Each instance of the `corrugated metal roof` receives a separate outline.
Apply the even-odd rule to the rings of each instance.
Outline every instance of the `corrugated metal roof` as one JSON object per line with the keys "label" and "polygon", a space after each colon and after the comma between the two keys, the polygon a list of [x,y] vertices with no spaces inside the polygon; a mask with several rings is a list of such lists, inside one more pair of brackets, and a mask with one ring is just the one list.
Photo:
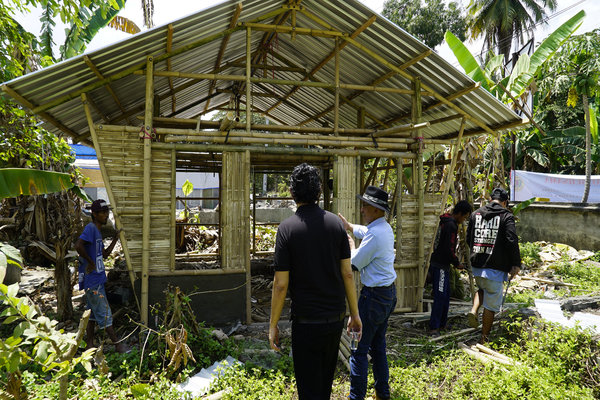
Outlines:
{"label": "corrugated metal roof", "polygon": [[[166,24],[93,52],[73,58],[5,83],[8,87],[28,101],[36,112],[41,111],[60,122],[77,136],[86,135],[89,131],[79,94],[83,90],[98,108],[92,110],[95,123],[140,124],[139,116],[143,116],[145,80],[143,75],[128,74],[109,83],[121,104],[121,108],[105,87],[85,88],[99,82],[98,76],[86,63],[87,57],[106,79],[136,67],[145,68],[146,56],[158,57],[166,53],[168,28]],[[272,97],[253,96],[253,105],[262,111],[268,110],[273,119],[291,125],[333,126],[333,112],[322,113],[334,105],[334,96],[331,89],[301,88],[275,108],[270,109],[291,90],[293,86],[277,86],[267,83],[254,83],[252,91],[267,93]],[[293,80],[301,80],[333,51],[335,41],[330,37],[315,37],[297,34],[293,41],[290,34],[278,33],[265,49],[266,55],[259,63],[267,63],[272,68],[252,70],[254,76]],[[355,128],[357,123],[357,107],[365,106],[367,114],[366,127],[379,128],[376,120],[392,125],[410,123],[411,96],[406,94],[358,91],[341,88],[341,95],[351,98],[352,106],[341,100],[339,123],[341,128]],[[397,67],[430,50],[425,45],[378,14],[375,21],[356,37],[356,41]],[[177,50],[228,29],[239,0],[231,0],[172,22],[172,50]],[[445,98],[473,86],[474,82],[433,51],[432,53],[405,69],[409,74],[420,78],[423,84]],[[155,93],[160,96],[160,115],[181,118],[197,118],[204,110],[211,83],[207,80],[201,80],[171,96],[168,77],[155,77]],[[360,2],[353,0],[304,0],[301,6],[330,25],[333,29],[350,35],[376,14]],[[479,87],[451,101],[456,106],[493,129],[503,129],[521,122],[520,118],[483,88]],[[340,52],[340,82],[350,84],[369,85],[378,78],[390,72],[390,68],[357,47],[341,39],[339,44],[345,46]],[[188,73],[212,73],[223,41],[219,38],[172,57],[170,70]],[[220,66],[239,61],[217,73],[242,76],[245,72],[246,32],[242,29],[231,33]],[[244,0],[238,22],[249,22],[290,3],[282,0]],[[423,96],[423,121],[430,121],[454,115],[458,112],[447,105],[427,109],[440,101],[432,96]],[[460,118],[433,125],[422,131],[426,138],[446,138],[456,136],[460,123]],[[334,58],[313,74],[315,80],[334,82]],[[410,89],[411,81],[398,73],[379,85],[384,87]],[[300,12],[296,12],[296,27],[322,30],[328,29]],[[230,102],[231,94],[224,91],[210,98],[210,107]],[[265,33],[252,31],[252,51],[256,52],[262,44]],[[480,126],[469,120],[466,125],[466,132],[482,131]],[[216,89],[231,89],[231,81],[217,81]],[[173,86],[177,88],[187,83],[190,79],[172,78]],[[69,94],[71,99],[46,109],[48,104]],[[167,61],[156,62],[155,71],[167,71]],[[286,67],[295,71],[275,71],[272,67]],[[50,130],[60,133],[58,127],[48,124]],[[274,17],[260,22],[272,24]],[[290,25],[291,18],[286,18],[284,25]]]}

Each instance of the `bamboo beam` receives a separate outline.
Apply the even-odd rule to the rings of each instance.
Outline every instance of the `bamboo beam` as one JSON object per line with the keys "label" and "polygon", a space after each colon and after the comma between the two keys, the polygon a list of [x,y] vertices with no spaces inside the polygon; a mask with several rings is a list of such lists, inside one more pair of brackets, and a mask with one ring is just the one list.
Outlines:
{"label": "bamboo beam", "polygon": [[322,30],[289,26],[285,25],[276,25],[260,23],[244,22],[246,23],[240,23],[239,26],[249,27],[255,30],[260,31],[282,33],[292,33],[317,37],[337,37],[346,35],[347,34],[338,31],[332,30]]}
{"label": "bamboo beam", "polygon": [[[57,128],[73,138],[78,137],[77,133],[73,131],[64,125],[55,118],[49,114],[45,112],[38,113],[38,115],[53,125]],[[6,84],[1,86],[3,92],[7,93],[11,97],[25,107],[31,110],[35,109],[36,105],[30,102]]]}
{"label": "bamboo beam", "polygon": [[[168,24],[167,31],[166,52],[169,53],[172,51],[172,43],[174,30],[172,24]],[[171,94],[171,108],[173,114],[176,110],[176,99],[174,91],[173,80],[172,78],[168,78],[168,83]],[[167,71],[170,71],[172,68],[171,58],[167,58],[166,63]]]}
{"label": "bamboo beam", "polygon": [[148,324],[148,296],[149,282],[150,242],[151,219],[150,218],[151,192],[151,165],[152,161],[151,156],[151,134],[153,127],[153,122],[154,74],[152,73],[154,69],[154,60],[152,56],[147,56],[146,69],[148,73],[146,77],[145,106],[145,118],[144,123],[145,133],[143,141],[144,145],[143,152],[143,197],[142,204],[143,208],[142,229],[142,257],[141,280],[141,292],[142,302],[141,319],[143,324]]}
{"label": "bamboo beam", "polygon": [[[94,73],[98,79],[103,80],[105,79],[104,75],[103,75],[88,56],[84,54],[83,59],[86,64]],[[120,101],[118,97],[108,82],[104,86],[111,96],[123,114],[125,110]]]}
{"label": "bamboo beam", "polygon": [[[51,108],[55,107],[81,95],[82,93],[86,93],[104,85],[129,75],[135,71],[142,70],[146,65],[146,61],[136,64],[120,72],[85,86],[74,91],[38,106],[31,110],[35,113],[38,114]],[[233,28],[224,30],[203,38],[165,54],[155,57],[155,62],[159,62],[204,45],[239,30],[244,28],[239,25]],[[275,16],[286,11],[282,9],[278,9],[255,18],[252,22],[258,22]]]}
{"label": "bamboo beam", "polygon": [[[290,141],[285,143],[292,144],[313,145],[319,143],[325,144],[332,143],[338,143],[343,146],[360,145],[362,146],[373,147],[373,143],[370,137],[339,136],[323,135],[316,134],[308,135],[304,135],[285,133],[276,133],[236,131],[233,127],[243,125],[238,123],[229,127],[229,131],[200,131],[193,129],[161,128],[155,128],[157,135],[173,135],[186,136],[186,140],[194,141],[205,140],[215,138],[225,139],[228,134],[230,138],[257,138],[266,139],[265,142],[278,141]],[[139,132],[138,127],[118,125],[97,125],[95,129],[111,132],[128,132],[135,133]],[[389,145],[401,145],[406,148],[415,141],[411,138],[384,138],[377,143],[382,147]],[[176,139],[168,136],[164,139],[169,142],[182,139]],[[210,124],[210,128],[219,128],[219,121],[214,121],[218,125]],[[256,130],[256,125],[251,126]]]}
{"label": "bamboo beam", "polygon": [[[493,130],[498,132],[530,124],[530,121],[526,118],[521,119],[523,120],[517,121],[513,121],[509,123],[505,124],[500,124],[492,126]],[[485,130],[479,129],[470,129],[464,131],[463,137],[470,137],[480,135],[487,132]],[[448,134],[439,138],[442,139],[450,138],[451,136]]]}
{"label": "bamboo beam", "polygon": [[[90,132],[96,153],[97,158],[109,201],[113,206],[113,215],[116,223],[119,228],[124,228],[120,218],[120,214],[116,207],[116,201],[104,160],[100,144],[93,121],[92,115],[87,102],[87,95],[82,92],[81,98]],[[135,275],[132,264],[127,240],[123,231],[119,233],[121,244],[125,257],[128,273],[138,308],[141,313],[140,302],[134,289],[135,287]]]}
{"label": "bamboo beam", "polygon": [[[344,147],[350,147],[373,148],[372,142],[365,142],[349,140],[340,140],[336,141],[328,140],[319,140],[306,137],[306,136],[295,139],[285,139],[258,137],[245,137],[234,135],[230,131],[229,135],[218,136],[214,135],[198,136],[194,135],[178,136],[169,136],[165,138],[165,143],[196,142],[201,142],[215,144],[268,144],[274,146],[290,145],[313,146]],[[407,150],[409,145],[401,143],[380,143],[378,148],[389,150]]]}
{"label": "bamboo beam", "polygon": [[171,276],[198,276],[221,275],[240,274],[244,274],[247,272],[243,269],[230,269],[217,268],[213,269],[201,269],[185,270],[163,271],[153,271],[149,272],[150,276],[162,277]]}
{"label": "bamboo beam", "polygon": [[[219,68],[225,51],[229,40],[232,34],[230,34],[223,37],[215,63],[214,69],[216,70]],[[237,24],[237,22],[242,10],[242,2],[237,3],[229,25],[229,29],[234,28]],[[208,95],[212,94],[215,87],[216,81],[211,81],[209,88]],[[210,103],[210,97],[206,103],[204,111],[208,110]]]}
{"label": "bamboo beam", "polygon": [[[308,80],[310,76],[314,75],[318,71],[332,59],[335,55],[335,51],[327,56],[309,72],[308,76],[302,80]],[[353,32],[350,36],[354,39],[356,37],[366,29],[377,19],[373,16]],[[299,87],[295,87],[282,98],[282,100],[276,103],[267,110],[267,112],[271,112],[275,108],[279,106],[283,100],[286,100],[293,95],[296,91],[300,89]],[[338,46],[337,52],[341,51],[347,44],[343,43]],[[305,11],[301,11],[302,13],[306,15]]]}
{"label": "bamboo beam", "polygon": [[[495,136],[495,132],[479,119],[472,116],[468,113],[437,92],[431,87],[422,83],[419,85],[424,89],[432,94],[438,100],[462,115],[472,122],[476,124],[489,133]],[[396,66],[384,59],[384,58],[352,38],[345,36],[339,36],[343,39],[349,42],[359,49],[384,65],[397,72],[402,76],[413,82],[418,78],[403,70],[398,69]]]}
{"label": "bamboo beam", "polygon": [[374,137],[387,137],[391,135],[402,137],[411,137],[410,133],[407,135],[396,135],[399,133],[409,132],[417,130],[424,128],[429,127],[429,122],[423,122],[421,123],[413,123],[405,125],[396,126],[391,128],[389,128],[382,130],[377,130],[370,134]]}
{"label": "bamboo beam", "polygon": [[251,112],[252,99],[251,92],[252,87],[251,80],[252,71],[251,68],[251,28],[247,26],[246,31],[246,78],[245,82],[246,86],[246,132],[250,134],[251,126],[251,119],[252,121]]}
{"label": "bamboo beam", "polygon": [[[303,68],[293,67],[286,67],[273,65],[263,64],[252,63],[251,68],[256,69],[270,70],[275,71],[290,72],[305,73],[305,70]],[[235,62],[227,64],[232,67],[242,68],[246,69],[246,63]]]}
{"label": "bamboo beam", "polygon": [[[275,98],[279,98],[280,96],[273,94],[261,92],[252,91],[251,93],[252,97],[262,97]],[[215,92],[220,94],[224,93],[231,94],[235,93],[230,89],[221,89],[217,88]]]}
{"label": "bamboo beam", "polygon": [[[286,132],[312,133],[333,134],[333,128],[317,127],[308,127],[293,125],[259,124],[251,124],[252,131]],[[197,126],[200,129],[213,129],[218,128],[220,123],[216,121],[203,120],[178,118],[155,117],[153,120],[155,125],[170,124]],[[360,135],[364,136],[376,132],[371,129],[351,128],[339,128],[340,134],[349,135]],[[232,126],[232,129],[242,129],[246,126],[239,122]],[[113,125],[120,127],[122,125]],[[159,134],[162,132],[157,130]]]}
{"label": "bamboo beam", "polygon": [[415,154],[411,152],[381,151],[375,150],[334,149],[323,148],[281,147],[250,146],[246,145],[237,146],[231,145],[218,145],[170,143],[153,142],[152,149],[169,150],[174,149],[178,151],[212,152],[235,151],[243,151],[247,150],[254,154],[274,154],[297,155],[309,155],[313,156],[322,155],[330,156],[339,155],[345,156],[378,157],[400,157],[410,159],[415,159]]}

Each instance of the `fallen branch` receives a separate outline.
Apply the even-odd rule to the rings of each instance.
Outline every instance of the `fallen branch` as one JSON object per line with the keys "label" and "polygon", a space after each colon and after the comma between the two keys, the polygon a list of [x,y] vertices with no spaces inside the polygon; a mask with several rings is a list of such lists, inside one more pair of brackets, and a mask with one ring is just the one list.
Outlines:
{"label": "fallen branch", "polygon": [[556,286],[560,286],[575,287],[579,285],[558,281],[556,280],[546,279],[535,277],[521,276],[520,278],[524,280],[531,280],[536,281],[542,283],[551,284]]}

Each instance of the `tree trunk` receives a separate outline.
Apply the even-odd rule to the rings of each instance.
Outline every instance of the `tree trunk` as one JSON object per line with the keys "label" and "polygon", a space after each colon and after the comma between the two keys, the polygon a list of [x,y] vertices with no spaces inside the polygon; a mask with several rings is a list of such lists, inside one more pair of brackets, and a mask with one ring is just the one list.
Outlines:
{"label": "tree trunk", "polygon": [[57,317],[59,321],[66,321],[73,318],[73,314],[71,276],[68,265],[65,261],[65,257],[68,240],[57,240],[55,244],[56,257],[55,276],[57,299]]}
{"label": "tree trunk", "polygon": [[581,202],[583,203],[587,203],[588,199],[591,181],[591,136],[590,117],[588,99],[587,94],[582,94],[583,101],[583,105],[585,116],[586,140],[586,154],[585,177],[585,182],[584,193]]}

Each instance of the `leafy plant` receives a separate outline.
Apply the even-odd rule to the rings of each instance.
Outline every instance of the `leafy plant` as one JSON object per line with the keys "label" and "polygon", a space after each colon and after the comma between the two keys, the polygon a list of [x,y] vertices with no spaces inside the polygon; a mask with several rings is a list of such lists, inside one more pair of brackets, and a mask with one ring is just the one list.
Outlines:
{"label": "leafy plant", "polygon": [[539,244],[532,242],[520,242],[519,245],[522,262],[529,268],[532,268],[536,262],[541,262],[541,259],[539,255],[541,248]]}
{"label": "leafy plant", "polygon": [[71,359],[66,355],[79,345],[74,334],[66,334],[56,329],[57,322],[50,319],[42,314],[38,307],[33,304],[26,298],[17,298],[18,284],[7,286],[0,283],[0,300],[6,307],[0,315],[3,320],[3,324],[16,324],[11,335],[0,343],[0,370],[4,371],[0,380],[0,384],[9,395],[19,398],[21,390],[21,372],[27,364],[32,362],[41,365],[44,372],[52,372],[55,379],[67,376],[77,364],[81,364],[86,370],[91,371],[91,357],[95,349],[89,349],[77,357]]}

